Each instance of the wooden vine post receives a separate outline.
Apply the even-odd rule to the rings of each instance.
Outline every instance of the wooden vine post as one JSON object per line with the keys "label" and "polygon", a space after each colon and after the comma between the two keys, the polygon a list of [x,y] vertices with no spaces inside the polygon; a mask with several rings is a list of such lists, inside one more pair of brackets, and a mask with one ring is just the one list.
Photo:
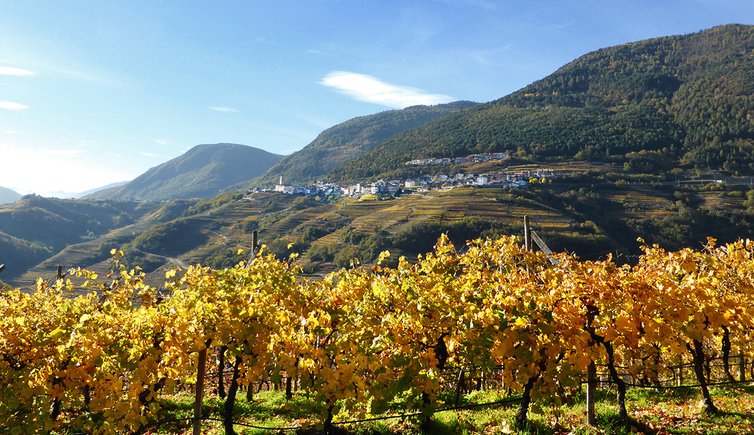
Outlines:
{"label": "wooden vine post", "polygon": [[587,420],[589,425],[596,426],[595,398],[597,387],[597,375],[595,363],[593,361],[588,365],[587,372],[587,385],[586,398]]}
{"label": "wooden vine post", "polygon": [[745,345],[742,345],[740,349],[741,353],[739,361],[739,381],[743,383],[746,379],[746,352]]}
{"label": "wooden vine post", "polygon": [[200,351],[198,355],[197,377],[197,381],[195,393],[195,402],[193,424],[193,435],[201,435],[201,425],[202,407],[205,371],[206,363],[207,351],[206,347]]}

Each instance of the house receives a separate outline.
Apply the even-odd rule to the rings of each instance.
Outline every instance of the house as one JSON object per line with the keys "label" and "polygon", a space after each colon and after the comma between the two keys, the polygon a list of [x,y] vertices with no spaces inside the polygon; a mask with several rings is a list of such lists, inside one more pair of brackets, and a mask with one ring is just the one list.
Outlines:
{"label": "house", "polygon": [[388,191],[387,187],[387,183],[383,180],[381,179],[377,181],[370,185],[370,193],[374,194],[387,193]]}
{"label": "house", "polygon": [[400,191],[402,186],[403,186],[403,182],[400,180],[389,180],[386,187],[387,188],[387,192],[392,196],[394,196]]}
{"label": "house", "polygon": [[344,195],[351,196],[358,195],[362,193],[363,193],[363,187],[360,183],[356,183],[358,184],[348,186],[341,189]]}
{"label": "house", "polygon": [[279,183],[277,184],[276,185],[274,191],[279,192],[286,193],[286,188],[292,188],[292,186],[287,185],[283,183],[283,176],[281,175],[279,179]]}

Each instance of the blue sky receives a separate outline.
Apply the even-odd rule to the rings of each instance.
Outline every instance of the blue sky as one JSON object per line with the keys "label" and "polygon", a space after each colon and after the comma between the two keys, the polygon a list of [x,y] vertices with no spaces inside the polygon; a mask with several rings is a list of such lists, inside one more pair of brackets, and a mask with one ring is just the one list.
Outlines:
{"label": "blue sky", "polygon": [[576,1],[406,0],[145,1],[69,0],[64,1],[2,0],[0,10],[0,185],[25,193],[76,192],[130,179],[200,143],[235,142],[282,154],[292,153],[312,141],[320,131],[350,118],[414,104],[430,104],[457,100],[492,101],[548,74],[574,58],[598,48],[653,37],[692,32],[727,23],[754,24],[754,5],[751,0]]}

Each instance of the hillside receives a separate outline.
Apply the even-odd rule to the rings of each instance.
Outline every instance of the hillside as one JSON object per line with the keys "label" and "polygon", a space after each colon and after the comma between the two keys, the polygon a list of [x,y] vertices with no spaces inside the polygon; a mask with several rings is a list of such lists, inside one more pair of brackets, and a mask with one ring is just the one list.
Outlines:
{"label": "hillside", "polygon": [[155,167],[123,186],[96,192],[85,198],[90,199],[129,200],[163,200],[185,198],[210,198],[230,187],[258,176],[283,157],[282,156],[244,145],[223,143],[198,145],[182,155]]}
{"label": "hillside", "polygon": [[123,186],[129,182],[128,181],[118,182],[95,188],[79,193],[74,197],[79,198],[87,197],[95,194],[96,193],[110,190],[114,190],[116,188]]}
{"label": "hillside", "polygon": [[399,110],[392,110],[355,118],[324,130],[316,139],[302,149],[281,159],[253,183],[260,186],[269,186],[278,182],[281,175],[286,182],[299,182],[315,180],[330,171],[367,152],[386,139],[439,118],[474,106],[475,102],[459,101],[453,103],[431,106],[414,106]]}
{"label": "hillside", "polygon": [[4,279],[19,276],[35,265],[70,245],[96,239],[117,228],[131,224],[156,207],[147,203],[86,201],[82,200],[66,200],[54,198],[46,198],[34,195],[28,195],[13,204],[0,206],[0,263],[5,263],[7,268],[3,275]]}
{"label": "hillside", "polygon": [[[708,235],[727,242],[754,233],[754,121],[754,26],[731,25],[683,36],[652,39],[596,51],[571,62],[545,78],[499,100],[455,112],[389,138],[329,174],[331,180],[346,181],[433,171],[453,175],[453,171],[525,173],[554,170],[558,175],[543,181],[534,178],[527,188],[467,187],[416,192],[388,200],[365,194],[363,199],[297,196],[272,193],[225,193],[217,197],[207,188],[208,200],[165,202],[160,210],[132,210],[120,224],[108,224],[110,217],[97,220],[106,223],[89,233],[88,217],[70,218],[55,209],[64,201],[33,208],[41,199],[14,204],[30,216],[16,221],[10,233],[1,207],[0,229],[8,234],[0,239],[9,259],[22,254],[37,266],[22,279],[31,283],[35,275],[49,275],[55,263],[105,268],[103,252],[117,246],[125,249],[129,266],[139,264],[157,277],[168,267],[199,262],[221,268],[245,258],[236,250],[249,247],[254,229],[273,252],[284,256],[299,251],[306,272],[320,272],[348,264],[354,258],[370,263],[383,250],[411,257],[429,250],[439,234],[446,231],[457,244],[480,235],[520,234],[521,219],[526,214],[553,250],[569,250],[587,258],[598,258],[612,252],[628,262],[639,252],[637,237],[673,249],[701,244]],[[149,199],[196,187],[208,177],[204,168],[231,168],[212,159],[230,155],[237,145],[205,145],[148,172],[110,195]],[[358,153],[359,145],[402,115],[429,108],[412,108],[355,119],[333,129],[261,178],[275,183],[273,172],[330,164],[336,154]],[[459,156],[508,150],[513,158],[436,168],[407,166],[405,162],[413,158]],[[732,172],[748,177],[727,177]]]}
{"label": "hillside", "polygon": [[598,50],[574,60],[549,76],[505,97],[435,121],[387,140],[329,175],[333,180],[357,180],[410,173],[403,163],[414,158],[458,156],[481,152],[509,151],[516,158],[551,161],[578,159],[619,163],[632,172],[655,172],[677,167],[693,169],[720,169],[733,173],[750,174],[754,172],[754,26],[728,25],[688,35],[657,38]]}
{"label": "hillside", "polygon": [[4,187],[0,187],[0,204],[5,204],[12,203],[20,199],[22,195],[10,189]]}
{"label": "hillside", "polygon": [[[391,250],[390,262],[402,255],[412,258],[431,249],[440,234],[445,233],[458,244],[481,235],[521,234],[522,217],[528,215],[533,227],[553,250],[568,250],[586,258],[600,258],[611,252],[621,261],[629,261],[640,253],[637,237],[673,249],[702,244],[709,235],[725,243],[754,232],[754,191],[747,180],[718,184],[659,182],[623,182],[623,173],[618,166],[571,162],[553,166],[563,174],[544,184],[533,184],[526,189],[469,187],[416,193],[389,200],[343,198],[335,201],[277,193],[226,193],[211,200],[197,201],[169,201],[130,224],[116,228],[100,236],[70,244],[66,248],[12,282],[19,285],[29,286],[37,276],[53,276],[56,265],[92,267],[101,273],[107,266],[107,252],[114,247],[123,248],[128,266],[139,265],[157,281],[167,268],[199,263],[215,267],[232,265],[247,257],[253,231],[258,231],[261,241],[279,256],[301,253],[300,262],[307,273],[322,273],[349,264],[354,257],[365,263],[373,262],[383,250]],[[535,169],[531,166],[516,166],[511,171]]]}

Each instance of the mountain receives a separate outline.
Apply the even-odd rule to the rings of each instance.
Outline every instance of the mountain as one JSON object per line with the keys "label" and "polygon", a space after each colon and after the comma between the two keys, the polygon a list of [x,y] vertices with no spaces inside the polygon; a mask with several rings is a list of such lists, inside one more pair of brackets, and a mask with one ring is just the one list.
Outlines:
{"label": "mountain", "polygon": [[482,152],[508,151],[516,158],[544,161],[565,161],[575,159],[619,163],[632,172],[657,172],[680,166],[691,169],[710,169],[745,174],[754,173],[754,25],[726,25],[687,35],[656,38],[598,50],[574,60],[550,75],[500,99],[437,120],[389,139],[332,173],[330,178],[338,180],[365,179],[410,173],[404,162],[416,158],[456,156]]}
{"label": "mountain", "polygon": [[0,204],[12,203],[16,201],[22,197],[20,194],[8,188],[0,187]]}
{"label": "mountain", "polygon": [[[427,251],[443,231],[457,244],[480,235],[519,234],[524,215],[553,250],[570,250],[586,258],[600,258],[610,251],[621,261],[632,261],[640,251],[637,238],[672,249],[701,245],[709,235],[724,243],[754,233],[754,191],[750,177],[727,177],[719,172],[754,174],[754,26],[729,25],[689,35],[652,39],[599,50],[572,61],[551,75],[501,99],[460,110],[388,138],[327,175],[337,181],[436,171],[449,175],[458,170],[480,173],[501,170],[530,177],[527,188],[468,187],[403,194],[395,199],[374,197],[333,199],[268,192],[226,192],[211,199],[146,202],[65,201],[30,197],[0,208],[0,262],[20,258],[4,275],[19,283],[32,284],[37,276],[53,276],[57,264],[85,266],[104,272],[110,247],[123,247],[129,265],[141,264],[153,277],[162,278],[166,267],[196,263],[218,267],[229,266],[246,257],[238,254],[239,247],[248,251],[254,230],[273,253],[285,256],[296,251],[306,272],[323,272],[357,258],[368,264],[384,250],[392,251],[391,262]],[[147,173],[113,192],[132,198],[163,188],[156,180],[159,174],[165,183],[191,172],[180,163],[192,160],[197,167],[211,166],[218,145],[204,145]],[[472,163],[468,166],[412,168],[404,163],[413,158],[458,156],[490,151],[509,151],[511,160]],[[322,159],[314,152],[297,164],[300,172],[364,144],[344,134],[338,141],[321,142]],[[171,184],[175,191],[201,183],[200,176]],[[544,169],[560,174],[547,179],[530,176]],[[352,129],[354,137],[369,129]]]}
{"label": "mountain", "polygon": [[451,103],[431,106],[413,106],[398,110],[392,110],[355,118],[324,130],[315,140],[302,149],[282,159],[263,174],[254,184],[261,185],[270,185],[278,182],[281,175],[286,182],[298,182],[317,179],[330,171],[367,152],[386,139],[439,118],[474,106],[476,103],[465,101],[459,101]]}
{"label": "mountain", "polygon": [[103,186],[87,190],[87,191],[77,193],[72,196],[75,198],[79,198],[86,197],[95,193],[103,191],[117,188],[123,186],[129,182],[127,181],[117,182],[113,183]]}
{"label": "mountain", "polygon": [[163,200],[185,198],[211,198],[227,188],[258,176],[282,158],[282,156],[248,146],[236,144],[221,143],[200,145],[196,146],[184,154],[149,170],[140,176],[123,186],[105,190],[86,196],[89,199],[128,200]]}

